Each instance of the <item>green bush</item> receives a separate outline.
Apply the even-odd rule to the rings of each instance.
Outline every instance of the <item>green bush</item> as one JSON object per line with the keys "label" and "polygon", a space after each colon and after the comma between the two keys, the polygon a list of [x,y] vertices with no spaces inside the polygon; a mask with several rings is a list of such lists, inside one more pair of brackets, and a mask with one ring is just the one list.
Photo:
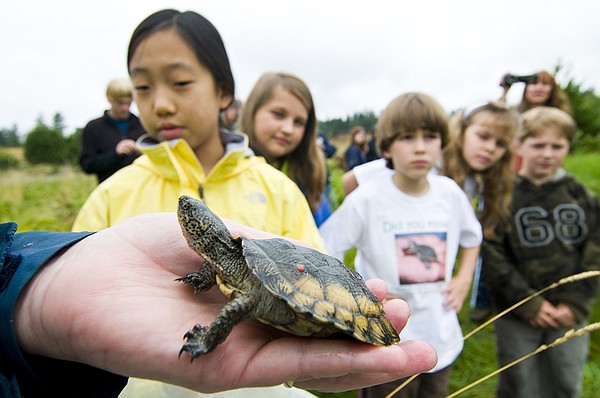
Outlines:
{"label": "green bush", "polygon": [[65,160],[70,164],[74,165],[78,165],[82,133],[83,130],[79,128],[72,134],[66,138],[64,144],[64,148]]}
{"label": "green bush", "polygon": [[39,164],[43,163],[54,164],[61,164],[65,162],[65,139],[60,130],[46,126],[42,124],[38,124],[28,135],[25,141],[24,148],[25,159],[31,164]]}
{"label": "green bush", "polygon": [[592,136],[588,135],[578,134],[575,140],[572,150],[573,153],[600,153],[600,136]]}

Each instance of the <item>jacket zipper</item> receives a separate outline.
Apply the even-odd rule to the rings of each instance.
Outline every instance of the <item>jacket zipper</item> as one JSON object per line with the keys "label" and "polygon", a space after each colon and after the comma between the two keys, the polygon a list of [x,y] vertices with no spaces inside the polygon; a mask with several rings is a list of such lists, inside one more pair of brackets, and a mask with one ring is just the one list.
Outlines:
{"label": "jacket zipper", "polygon": [[199,198],[202,202],[207,203],[205,202],[204,193],[204,189],[202,185],[200,185],[198,189],[199,197]]}

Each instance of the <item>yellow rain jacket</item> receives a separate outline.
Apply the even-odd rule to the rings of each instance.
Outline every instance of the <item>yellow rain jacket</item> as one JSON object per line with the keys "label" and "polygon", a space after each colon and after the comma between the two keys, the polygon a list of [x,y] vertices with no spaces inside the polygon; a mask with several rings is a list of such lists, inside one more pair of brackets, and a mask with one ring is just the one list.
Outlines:
{"label": "yellow rain jacket", "polygon": [[179,196],[186,195],[202,199],[211,210],[221,217],[238,222],[253,228],[302,241],[323,252],[324,246],[305,198],[295,183],[260,157],[254,156],[248,148],[247,137],[243,134],[221,131],[221,138],[226,148],[226,153],[209,174],[205,174],[195,154],[186,141],[180,139],[160,143],[145,135],[138,140],[138,147],[143,154],[131,165],[120,170],[96,188],[84,204],[73,225],[73,231],[95,231],[103,229],[137,215],[155,212],[176,212]]}

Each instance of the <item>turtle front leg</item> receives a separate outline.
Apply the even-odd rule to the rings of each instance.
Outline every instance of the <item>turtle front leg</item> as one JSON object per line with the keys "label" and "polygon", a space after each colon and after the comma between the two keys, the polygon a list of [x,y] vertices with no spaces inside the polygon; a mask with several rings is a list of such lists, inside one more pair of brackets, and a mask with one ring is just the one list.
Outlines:
{"label": "turtle front leg", "polygon": [[185,351],[189,353],[192,361],[199,356],[206,354],[214,350],[219,344],[225,340],[235,325],[242,321],[253,317],[253,312],[256,305],[255,298],[251,296],[238,296],[228,303],[220,312],[214,321],[208,326],[203,326],[196,324],[193,329],[187,332],[184,336],[186,341],[180,351],[179,355]]}
{"label": "turtle front leg", "polygon": [[193,272],[186,275],[185,277],[177,278],[176,281],[184,282],[184,284],[191,284],[194,288],[194,292],[206,291],[213,287],[216,283],[216,272],[214,268],[208,264],[204,264],[197,272]]}

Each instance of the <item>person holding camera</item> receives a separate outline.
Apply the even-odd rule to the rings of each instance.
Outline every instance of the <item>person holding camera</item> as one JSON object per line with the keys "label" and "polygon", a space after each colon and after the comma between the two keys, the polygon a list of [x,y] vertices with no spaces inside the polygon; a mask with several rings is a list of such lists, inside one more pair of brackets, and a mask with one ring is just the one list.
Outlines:
{"label": "person holding camera", "polygon": [[504,89],[500,101],[506,103],[506,97],[513,84],[518,83],[526,83],[521,101],[515,108],[520,113],[539,106],[547,106],[557,108],[571,114],[571,109],[569,100],[566,94],[557,83],[552,74],[546,71],[541,71],[532,75],[516,75],[508,73],[501,78],[500,85]]}
{"label": "person holding camera", "polygon": [[[513,107],[516,111],[520,114],[539,106],[544,106],[557,108],[571,115],[572,113],[569,99],[567,95],[557,82],[552,74],[546,71],[541,71],[531,75],[516,75],[508,73],[501,78],[500,85],[503,89],[503,93],[499,100],[501,102],[506,103],[506,97],[513,84],[518,83],[525,83],[525,86],[522,97],[521,102]],[[515,153],[515,170],[520,170],[522,161],[519,155]]]}

